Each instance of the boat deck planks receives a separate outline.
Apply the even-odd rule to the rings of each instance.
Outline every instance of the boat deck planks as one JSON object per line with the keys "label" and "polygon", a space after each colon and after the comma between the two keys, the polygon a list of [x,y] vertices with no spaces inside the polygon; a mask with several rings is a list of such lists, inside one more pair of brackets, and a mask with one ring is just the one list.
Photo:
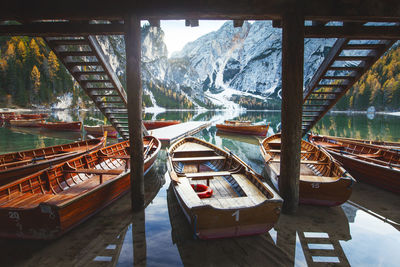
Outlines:
{"label": "boat deck planks", "polygon": [[150,135],[151,135],[157,138],[162,142],[168,144],[172,143],[178,139],[195,134],[196,133],[209,126],[211,123],[207,121],[191,121],[178,124],[160,128],[156,129],[150,131]]}

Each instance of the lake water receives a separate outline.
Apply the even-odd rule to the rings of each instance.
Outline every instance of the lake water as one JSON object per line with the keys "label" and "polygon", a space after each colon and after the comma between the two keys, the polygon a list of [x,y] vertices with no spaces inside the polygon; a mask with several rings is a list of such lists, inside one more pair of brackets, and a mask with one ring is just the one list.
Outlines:
{"label": "lake water", "polygon": [[[146,199],[148,205],[144,212],[132,215],[130,211],[130,194],[126,195],[87,221],[57,240],[45,242],[38,241],[0,240],[1,266],[138,266],[146,264],[150,266],[313,266],[321,264],[337,264],[341,266],[397,266],[400,261],[399,249],[400,245],[400,196],[360,183],[355,184],[350,200],[341,206],[331,208],[307,206],[300,206],[296,215],[286,215],[282,214],[277,225],[265,235],[207,241],[195,240],[192,232],[169,186],[170,181],[166,173],[166,151],[162,150],[153,168],[145,177]],[[317,133],[350,137],[396,141],[400,141],[400,117],[385,115],[377,115],[373,118],[368,118],[366,114],[328,114],[314,129]],[[0,127],[0,153],[22,150],[70,142],[84,137],[80,134],[45,132],[35,129],[17,129]],[[214,124],[225,119],[238,119],[249,120],[260,123],[270,123],[269,135],[278,131],[280,126],[280,112],[262,112],[214,111],[203,112],[185,111],[170,111],[158,114],[145,114],[146,119],[211,120]],[[219,133],[213,125],[195,135],[220,147],[225,146],[251,165],[258,173],[263,173],[263,161],[259,151],[258,139],[254,137],[223,134]],[[58,113],[52,115],[52,119],[81,119],[86,124],[93,125],[104,119],[97,113]]]}

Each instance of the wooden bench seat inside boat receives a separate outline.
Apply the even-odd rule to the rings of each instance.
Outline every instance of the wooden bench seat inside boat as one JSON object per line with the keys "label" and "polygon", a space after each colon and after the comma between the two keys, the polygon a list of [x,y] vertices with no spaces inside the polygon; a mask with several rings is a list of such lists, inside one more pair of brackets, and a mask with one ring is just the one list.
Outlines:
{"label": "wooden bench seat inside boat", "polygon": [[307,175],[300,175],[300,180],[308,182],[316,182],[323,183],[335,181],[339,179],[339,177],[329,177],[325,176]]}
{"label": "wooden bench seat inside boat", "polygon": [[[273,153],[281,153],[281,150],[277,149],[269,149],[271,150],[266,150],[267,154],[268,152]],[[301,153],[305,154],[310,153],[314,153],[314,151],[306,151],[302,150]]]}
{"label": "wooden bench seat inside boat", "polygon": [[118,175],[122,173],[124,171],[120,169],[77,169],[75,170],[66,170],[63,172],[70,173],[76,173],[93,174],[99,174],[99,175],[103,174],[108,175],[106,174],[113,175]]}
{"label": "wooden bench seat inside boat", "polygon": [[382,157],[382,155],[376,154],[360,154],[356,155],[356,156],[368,158],[378,158]]}
{"label": "wooden bench seat inside boat", "polygon": [[218,176],[222,176],[231,175],[231,172],[227,171],[222,171],[218,172],[205,172],[191,173],[187,173],[185,174],[187,178],[191,178],[194,179],[210,177]]}
{"label": "wooden bench seat inside boat", "polygon": [[[302,160],[301,159],[300,164],[308,164],[321,165],[325,165],[329,163],[317,161],[306,160]],[[275,163],[280,163],[280,160],[271,160],[268,162]]]}
{"label": "wooden bench seat inside boat", "polygon": [[339,144],[330,143],[330,142],[317,141],[316,140],[315,145],[319,145],[323,147],[334,148],[340,149],[345,147],[344,146]]}
{"label": "wooden bench seat inside boat", "polygon": [[220,160],[224,160],[227,158],[223,156],[206,156],[204,157],[192,157],[176,158],[176,157],[171,160],[174,162],[187,162],[204,161],[202,162],[207,161]]}

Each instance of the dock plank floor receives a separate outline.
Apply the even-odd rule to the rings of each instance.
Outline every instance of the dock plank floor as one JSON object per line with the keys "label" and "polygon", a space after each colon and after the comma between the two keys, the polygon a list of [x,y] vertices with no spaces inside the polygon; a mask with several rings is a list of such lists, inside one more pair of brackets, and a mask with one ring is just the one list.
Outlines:
{"label": "dock plank floor", "polygon": [[160,128],[149,131],[150,135],[151,135],[159,139],[161,142],[169,144],[181,138],[192,135],[209,126],[211,123],[207,121],[191,121],[178,124]]}

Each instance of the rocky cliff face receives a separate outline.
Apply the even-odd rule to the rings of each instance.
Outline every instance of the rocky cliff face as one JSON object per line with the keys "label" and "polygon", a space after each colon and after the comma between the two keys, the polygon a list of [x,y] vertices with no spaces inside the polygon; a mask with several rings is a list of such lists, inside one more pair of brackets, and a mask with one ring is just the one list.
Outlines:
{"label": "rocky cliff face", "polygon": [[[187,44],[180,52],[175,53],[168,59],[167,47],[163,41],[164,34],[161,29],[148,26],[142,27],[142,76],[145,92],[151,95],[152,91],[149,85],[154,83],[178,93],[182,93],[195,103],[209,103],[210,101],[216,105],[234,108],[238,108],[239,102],[232,101],[232,95],[237,94],[256,99],[263,102],[280,98],[281,80],[281,29],[273,28],[270,21],[259,21],[252,23],[245,22],[242,27],[234,28],[232,21],[228,21],[217,31],[206,34],[195,41]],[[305,39],[304,71],[305,83],[311,78],[333,44],[335,39]],[[123,66],[125,62],[125,52],[122,48],[123,39],[116,40],[109,38],[103,42],[105,50],[110,50],[110,46],[118,51],[113,55],[119,59],[111,61]],[[117,71],[123,72],[123,68],[117,67]],[[153,100],[153,104],[157,106],[157,101]]]}

